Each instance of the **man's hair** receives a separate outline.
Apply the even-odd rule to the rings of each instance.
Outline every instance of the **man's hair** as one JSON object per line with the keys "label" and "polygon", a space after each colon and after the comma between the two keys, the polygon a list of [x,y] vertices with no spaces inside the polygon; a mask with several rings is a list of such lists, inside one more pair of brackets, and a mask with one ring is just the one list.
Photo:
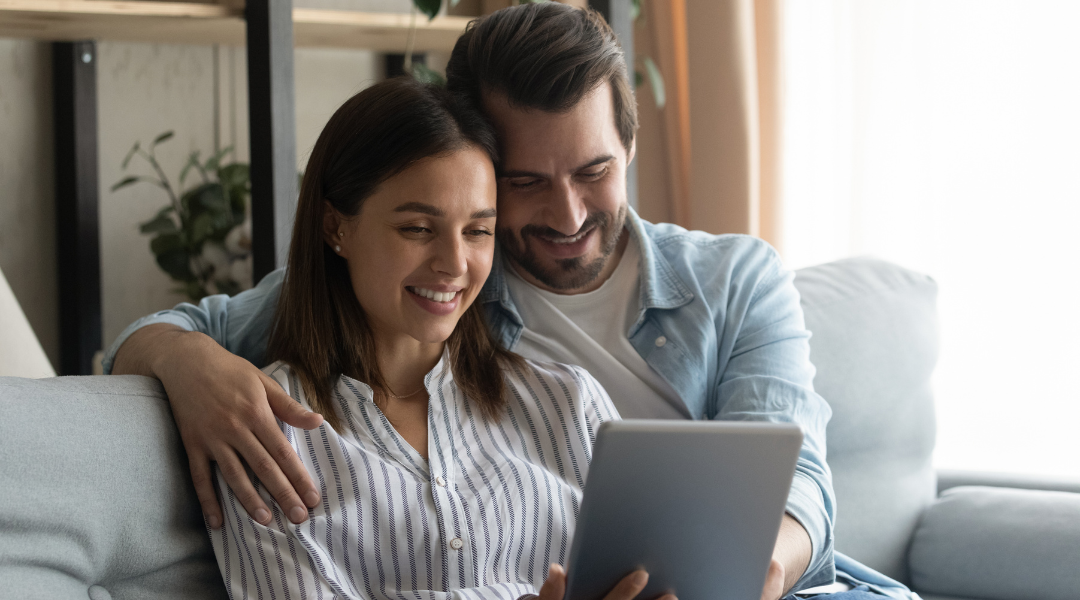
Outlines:
{"label": "man's hair", "polygon": [[[425,158],[446,156],[468,148],[477,148],[496,160],[495,132],[473,105],[437,86],[418,82],[410,77],[399,77],[373,85],[346,101],[329,120],[313,148],[301,186],[287,268],[268,344],[266,362],[281,360],[289,364],[301,382],[313,410],[322,414],[329,424],[340,431],[340,418],[334,409],[333,390],[342,373],[377,388],[387,389],[376,359],[376,347],[367,316],[355,294],[346,260],[332,251],[323,238],[323,221],[327,203],[347,218],[358,216],[366,199],[375,193],[380,184]],[[522,359],[499,346],[484,321],[481,305],[475,301],[464,313],[446,344],[456,384],[485,416],[496,416],[506,405],[503,365],[520,365]]]}
{"label": "man's hair", "polygon": [[622,143],[629,153],[638,125],[636,101],[629,82],[624,54],[613,31],[600,14],[593,9],[581,9],[554,2],[524,4],[503,9],[472,21],[455,45],[446,68],[448,88],[456,94],[467,96],[480,107],[482,92],[504,93],[512,106],[558,113],[569,111],[587,94],[606,80],[612,89],[615,125]]}

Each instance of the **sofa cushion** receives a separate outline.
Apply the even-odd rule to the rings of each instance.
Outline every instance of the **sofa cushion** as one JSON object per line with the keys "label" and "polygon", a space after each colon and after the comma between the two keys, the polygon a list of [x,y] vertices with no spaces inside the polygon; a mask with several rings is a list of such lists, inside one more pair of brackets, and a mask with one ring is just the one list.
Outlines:
{"label": "sofa cushion", "polygon": [[931,464],[935,427],[930,378],[937,359],[936,283],[928,277],[881,260],[857,257],[797,271],[795,284],[801,295],[807,326],[811,333],[811,359],[817,369],[814,386],[834,410],[827,432],[828,461],[832,469],[837,500],[835,531],[836,549],[898,580],[907,582],[906,550],[920,513],[935,497],[935,476]]}
{"label": "sofa cushion", "polygon": [[124,599],[222,598],[227,597],[189,477],[184,453],[163,390],[155,380],[132,376],[47,378],[42,380],[0,377],[0,530],[0,579],[4,597],[27,599],[101,598]]}
{"label": "sofa cushion", "polygon": [[953,488],[945,492],[924,514],[914,535],[910,555],[911,580],[918,590],[940,595],[965,594],[988,600],[1057,600],[1076,599],[1080,593],[1080,494],[1055,491],[1040,491],[971,486]]}

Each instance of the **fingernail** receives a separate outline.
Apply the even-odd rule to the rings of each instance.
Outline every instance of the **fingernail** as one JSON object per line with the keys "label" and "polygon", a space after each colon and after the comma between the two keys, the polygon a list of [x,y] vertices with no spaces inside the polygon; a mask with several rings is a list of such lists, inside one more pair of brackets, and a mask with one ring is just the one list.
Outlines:
{"label": "fingernail", "polygon": [[309,507],[315,507],[319,502],[320,498],[318,494],[314,491],[309,491],[304,494],[304,500],[305,504]]}
{"label": "fingernail", "polygon": [[269,522],[270,518],[269,512],[265,509],[260,508],[255,511],[253,517],[258,523],[265,524]]}
{"label": "fingernail", "polygon": [[303,522],[307,518],[308,514],[307,510],[300,506],[296,506],[289,510],[289,518],[294,524],[298,524]]}
{"label": "fingernail", "polygon": [[633,583],[638,586],[645,585],[648,579],[648,573],[644,571],[639,571],[634,574]]}
{"label": "fingernail", "polygon": [[207,522],[210,527],[216,529],[221,526],[221,519],[216,515],[204,515],[204,518]]}

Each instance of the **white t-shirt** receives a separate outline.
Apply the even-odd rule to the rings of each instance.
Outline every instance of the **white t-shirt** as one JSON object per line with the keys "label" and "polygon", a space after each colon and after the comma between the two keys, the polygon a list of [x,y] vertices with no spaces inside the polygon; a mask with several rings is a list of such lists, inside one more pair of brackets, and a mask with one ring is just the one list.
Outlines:
{"label": "white t-shirt", "polygon": [[640,252],[635,239],[631,238],[616,269],[600,288],[588,293],[565,295],[545,291],[523,280],[508,262],[505,266],[510,293],[524,323],[521,339],[514,351],[527,358],[538,361],[549,361],[581,365],[602,384],[623,418],[659,418],[684,419],[690,416],[686,407],[670,384],[648,365],[630,343],[627,334],[637,316],[640,307],[639,274]]}

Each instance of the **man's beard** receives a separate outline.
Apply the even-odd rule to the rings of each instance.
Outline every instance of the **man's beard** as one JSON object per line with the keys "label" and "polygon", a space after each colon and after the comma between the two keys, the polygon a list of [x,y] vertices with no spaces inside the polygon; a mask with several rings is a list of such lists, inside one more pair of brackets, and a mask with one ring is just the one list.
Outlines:
{"label": "man's beard", "polygon": [[[518,234],[508,228],[497,228],[497,238],[502,248],[513,261],[543,285],[556,290],[570,290],[582,288],[595,281],[603,271],[610,257],[617,247],[627,217],[627,208],[624,203],[613,220],[608,213],[601,212],[590,214],[575,234],[567,236],[553,229],[537,225],[525,225]],[[554,268],[543,265],[527,242],[528,237],[545,237],[551,239],[575,236],[594,227],[600,236],[600,256],[587,263],[584,256],[565,259],[556,259]]]}

